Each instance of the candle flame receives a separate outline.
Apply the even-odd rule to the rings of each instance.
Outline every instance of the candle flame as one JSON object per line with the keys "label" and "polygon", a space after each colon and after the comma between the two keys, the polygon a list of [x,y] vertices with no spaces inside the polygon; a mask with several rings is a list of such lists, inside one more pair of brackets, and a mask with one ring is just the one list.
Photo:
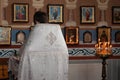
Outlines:
{"label": "candle flame", "polygon": [[105,42],[100,42],[100,39],[98,39],[98,43],[96,45],[95,43],[96,54],[104,56],[107,55],[111,55],[112,51],[112,46],[109,41],[107,42],[103,41]]}

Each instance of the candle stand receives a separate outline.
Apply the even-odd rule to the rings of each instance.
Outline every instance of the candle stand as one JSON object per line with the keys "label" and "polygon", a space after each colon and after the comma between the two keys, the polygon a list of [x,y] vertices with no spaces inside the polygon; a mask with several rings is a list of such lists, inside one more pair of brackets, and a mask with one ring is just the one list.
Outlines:
{"label": "candle stand", "polygon": [[102,57],[102,80],[106,80],[106,61],[107,57]]}
{"label": "candle stand", "polygon": [[96,56],[100,57],[102,60],[102,80],[106,80],[106,75],[107,77],[106,72],[106,59],[110,57],[109,56],[113,55],[112,54],[112,44],[111,46],[110,42],[100,42],[100,39],[98,39],[98,42],[95,46],[96,52]]}

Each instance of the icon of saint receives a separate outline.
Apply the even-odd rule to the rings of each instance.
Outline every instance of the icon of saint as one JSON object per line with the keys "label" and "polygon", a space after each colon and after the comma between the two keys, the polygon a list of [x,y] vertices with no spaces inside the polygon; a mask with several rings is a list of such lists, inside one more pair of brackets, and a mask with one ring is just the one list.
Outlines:
{"label": "icon of saint", "polygon": [[107,42],[108,40],[108,36],[106,34],[105,30],[103,30],[101,35],[100,38],[101,42]]}

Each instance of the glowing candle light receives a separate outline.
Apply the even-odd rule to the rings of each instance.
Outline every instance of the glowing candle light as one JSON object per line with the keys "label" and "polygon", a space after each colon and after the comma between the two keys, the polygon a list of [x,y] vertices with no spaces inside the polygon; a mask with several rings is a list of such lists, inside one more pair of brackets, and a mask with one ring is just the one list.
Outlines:
{"label": "glowing candle light", "polygon": [[111,55],[111,50],[112,52],[111,48],[112,50],[112,45],[110,45],[110,41],[106,42],[100,42],[100,38],[99,37],[98,42],[99,43],[95,44],[96,54],[100,54],[99,55],[104,57],[105,56]]}

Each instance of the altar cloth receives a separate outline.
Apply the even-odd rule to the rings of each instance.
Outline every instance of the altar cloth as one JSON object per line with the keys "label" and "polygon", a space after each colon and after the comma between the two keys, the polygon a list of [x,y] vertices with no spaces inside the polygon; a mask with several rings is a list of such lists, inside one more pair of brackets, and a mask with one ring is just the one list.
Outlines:
{"label": "altar cloth", "polygon": [[21,52],[21,57],[19,67],[18,76],[18,80],[68,80],[68,51],[63,35],[61,30],[60,25],[56,24],[51,24],[45,23],[47,24],[37,24],[33,30],[32,30],[28,39],[26,43],[23,48],[22,48],[20,52]]}

